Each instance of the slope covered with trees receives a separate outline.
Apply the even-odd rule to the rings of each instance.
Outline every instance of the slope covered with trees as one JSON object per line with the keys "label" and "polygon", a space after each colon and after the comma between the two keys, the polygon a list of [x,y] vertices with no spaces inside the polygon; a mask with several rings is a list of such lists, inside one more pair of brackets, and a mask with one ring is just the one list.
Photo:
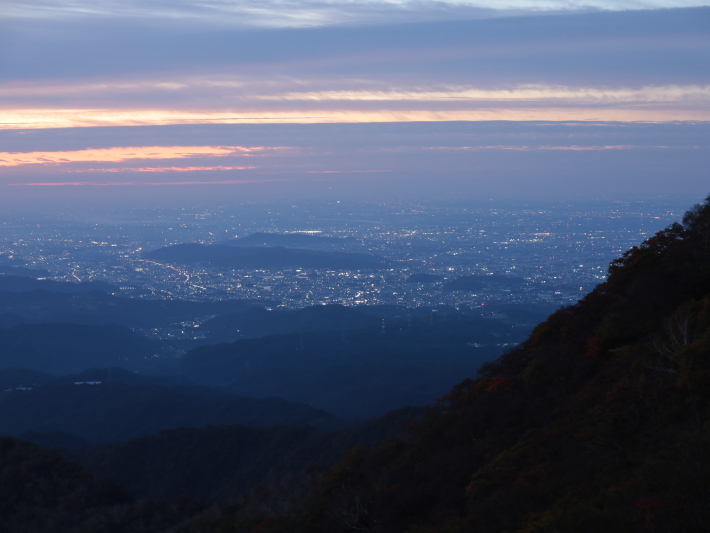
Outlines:
{"label": "slope covered with trees", "polygon": [[178,526],[185,521],[193,522],[205,509],[205,505],[188,499],[152,501],[137,501],[124,489],[113,483],[98,477],[86,469],[62,457],[58,453],[40,448],[32,444],[7,437],[0,437],[0,532],[6,533],[110,533],[126,531],[147,532],[190,531]]}
{"label": "slope covered with trees", "polygon": [[319,473],[338,462],[347,451],[358,445],[374,446],[383,439],[402,436],[401,425],[419,415],[419,408],[410,407],[390,412],[386,416],[336,431],[324,431],[306,426],[247,427],[242,425],[215,425],[204,428],[187,428],[166,430],[154,435],[138,438],[126,442],[91,447],[76,451],[71,455],[97,473],[121,484],[138,496],[155,498],[180,497],[235,499],[242,496],[257,485],[280,484],[286,480]]}
{"label": "slope covered with trees", "polygon": [[[101,374],[95,371],[55,379],[43,384],[33,380],[0,393],[0,435],[22,437],[41,443],[47,443],[54,432],[92,442],[117,442],[155,433],[170,428],[202,427],[219,424],[241,424],[254,427],[266,427],[279,425],[308,426],[324,429],[333,429],[346,425],[333,415],[307,405],[291,402],[274,397],[258,399],[239,396],[223,390],[197,386],[155,383],[150,380],[120,369],[109,369],[99,381],[95,378]],[[135,383],[128,382],[125,377],[135,376]],[[0,378],[6,373],[0,370]]]}
{"label": "slope covered with trees", "polygon": [[[189,379],[212,386],[227,386],[235,393],[253,397],[276,396],[292,401],[307,403],[345,418],[369,418],[406,405],[425,405],[444,393],[462,377],[474,375],[483,363],[492,359],[503,351],[501,344],[520,342],[531,329],[526,326],[514,326],[501,320],[491,320],[480,317],[453,316],[432,322],[423,318],[383,321],[378,319],[368,328],[334,331],[321,331],[276,335],[254,339],[243,339],[230,343],[200,346],[188,352],[182,360],[182,370]],[[323,306],[322,311],[332,311]]]}
{"label": "slope covered with trees", "polygon": [[[479,379],[463,381],[427,411],[427,415],[411,427],[411,440],[387,440],[373,450],[358,448],[320,481],[317,505],[310,507],[307,531],[459,532],[628,531],[706,531],[710,524],[710,364],[710,198],[687,213],[682,224],[674,224],[611,263],[609,279],[575,305],[557,311],[537,327],[525,343],[484,368]],[[295,521],[274,524],[264,531],[286,531]]]}
{"label": "slope covered with trees", "polygon": [[125,327],[112,324],[92,325],[65,323],[40,323],[38,324],[18,324],[9,328],[0,328],[0,369],[17,367],[57,374],[64,374],[81,371],[91,367],[124,366],[128,368],[141,368],[160,348],[158,343]]}

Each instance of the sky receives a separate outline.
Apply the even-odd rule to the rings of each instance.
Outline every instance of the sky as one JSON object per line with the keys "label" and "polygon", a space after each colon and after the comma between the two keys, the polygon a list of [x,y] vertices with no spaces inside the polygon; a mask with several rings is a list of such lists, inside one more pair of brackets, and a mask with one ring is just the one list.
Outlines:
{"label": "sky", "polygon": [[710,62],[710,6],[691,0],[586,1],[278,0],[72,0],[0,0],[0,205],[26,207],[238,202],[260,200],[501,197],[526,198],[680,195],[699,199],[710,193]]}

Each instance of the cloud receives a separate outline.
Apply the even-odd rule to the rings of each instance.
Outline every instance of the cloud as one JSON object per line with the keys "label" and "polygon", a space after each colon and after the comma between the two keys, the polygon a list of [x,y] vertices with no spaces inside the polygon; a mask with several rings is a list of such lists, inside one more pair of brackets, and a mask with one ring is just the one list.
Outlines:
{"label": "cloud", "polygon": [[[590,151],[613,150],[648,150],[669,149],[669,146],[628,145],[593,145],[581,146],[577,145],[557,146],[544,145],[542,146],[517,145],[485,145],[481,146],[459,146],[455,147],[445,146],[440,146],[424,147],[425,150],[448,151],[479,151],[502,150],[522,151],[526,152],[535,151],[557,150],[568,151]],[[690,148],[699,148],[699,146],[693,146]]]}
{"label": "cloud", "polygon": [[0,166],[15,166],[39,164],[60,164],[86,162],[120,162],[147,159],[153,160],[166,159],[188,159],[208,157],[246,156],[267,150],[272,150],[276,148],[232,146],[143,146],[141,147],[115,147],[67,151],[43,152],[0,152]]}
{"label": "cloud", "polygon": [[[665,73],[669,70],[699,77],[698,60],[707,57],[710,8],[591,13],[484,20],[468,20],[458,16],[446,21],[426,19],[416,23],[398,24],[327,26],[293,29],[235,29],[191,24],[177,27],[168,25],[146,26],[142,19],[103,18],[98,20],[10,19],[0,19],[0,64],[5,82],[41,79],[50,86],[71,78],[89,79],[97,88],[107,84],[140,90],[145,83],[163,82],[156,74],[173,73],[167,83],[184,83],[186,78],[240,76],[278,81],[280,75],[298,78],[343,76],[351,78],[386,74],[386,80],[396,75],[420,73],[431,80],[431,75],[462,78],[475,71],[475,79],[487,78],[489,68],[496,67],[496,79],[515,73],[519,83],[549,82],[548,75],[563,69],[567,77],[589,75],[590,81],[601,77],[604,84],[610,74]],[[671,52],[673,64],[667,62]]]}
{"label": "cloud", "polygon": [[10,0],[5,3],[5,16],[29,19],[54,18],[64,19],[79,18],[128,18],[156,24],[201,24],[267,27],[308,27],[337,24],[406,21],[427,21],[447,19],[470,19],[555,12],[602,10],[622,11],[703,6],[702,0],[466,0],[204,0],[200,1],[188,0]]}
{"label": "cloud", "polygon": [[[112,206],[121,195],[131,206],[140,201],[160,206],[170,194],[183,206],[199,201],[224,202],[277,197],[318,199],[339,197],[375,197],[406,194],[434,197],[446,191],[458,196],[502,193],[522,196],[571,193],[594,195],[636,190],[661,194],[670,190],[699,196],[707,193],[707,158],[710,151],[710,122],[654,123],[624,122],[554,122],[548,118],[537,122],[428,122],[390,123],[185,125],[0,131],[0,143],[5,153],[34,152],[33,156],[52,162],[0,167],[0,180],[3,202],[13,197],[30,203],[43,198],[52,205],[59,198],[103,198]],[[274,147],[278,149],[223,155],[235,147]],[[91,156],[81,146],[107,149]],[[167,159],[150,159],[166,146]],[[100,156],[110,161],[90,161]]]}
{"label": "cloud", "polygon": [[[108,103],[132,96],[147,102],[164,100],[166,95],[179,104],[215,96],[225,106],[265,101],[302,102],[392,102],[405,101],[436,102],[465,101],[472,102],[497,101],[501,102],[555,100],[574,104],[625,103],[707,103],[710,99],[710,85],[669,85],[633,87],[581,87],[541,84],[521,84],[490,88],[471,86],[436,84],[420,84],[416,87],[393,87],[384,80],[362,78],[356,79],[304,79],[284,77],[277,78],[211,77],[188,77],[117,83],[13,83],[0,85],[0,99],[16,101],[37,96],[49,96],[55,101],[68,101],[76,104],[88,98],[93,102],[102,100]],[[308,90],[312,87],[331,87],[324,90]],[[295,86],[306,90],[294,91]]]}
{"label": "cloud", "polygon": [[[166,26],[147,27],[134,20],[68,21],[22,20],[0,32],[0,63],[0,129],[24,129],[192,124],[389,122],[487,120],[565,120],[650,121],[707,120],[710,115],[710,80],[702,66],[710,52],[710,8],[660,11],[606,12],[470,21],[466,20],[409,24],[358,25],[292,29],[213,30]],[[392,9],[415,9],[418,3],[385,3]],[[97,9],[121,9],[122,4],[96,2]],[[322,3],[329,8],[354,7],[348,3]],[[87,6],[78,1],[66,9],[79,12]],[[172,4],[147,2],[148,7],[169,9]],[[241,4],[227,3],[218,9],[237,9]]]}
{"label": "cloud", "polygon": [[74,182],[41,182],[19,183],[9,183],[3,185],[9,187],[67,187],[88,186],[92,187],[133,186],[163,186],[186,185],[229,185],[259,183],[277,182],[285,180],[272,180],[224,180],[202,181],[155,182],[143,182],[125,181],[103,182],[76,181]]}
{"label": "cloud", "polygon": [[313,124],[401,122],[499,121],[606,121],[631,122],[710,121],[710,108],[703,109],[677,107],[660,108],[626,107],[601,107],[547,106],[541,105],[536,107],[527,106],[507,107],[484,106],[477,108],[432,109],[407,108],[351,109],[296,109],[291,111],[267,110],[243,112],[236,116],[234,111],[203,111],[151,110],[59,109],[50,111],[42,110],[22,110],[4,112],[0,121],[0,129],[46,129],[50,128],[204,124]]}
{"label": "cloud", "polygon": [[70,172],[194,172],[198,170],[202,171],[209,170],[252,170],[258,167],[238,167],[216,166],[209,167],[126,167],[100,168],[89,168],[70,170]]}
{"label": "cloud", "polygon": [[364,173],[374,173],[393,172],[391,170],[376,169],[378,170],[328,170],[308,171],[305,173],[312,174],[341,174]]}
{"label": "cloud", "polygon": [[678,103],[683,102],[710,103],[710,85],[643,87],[639,89],[619,88],[572,87],[539,85],[523,85],[508,89],[483,89],[472,87],[447,87],[437,90],[341,91],[299,92],[276,95],[254,96],[259,100],[314,101],[338,101],[343,102],[366,101],[408,101],[431,102],[451,101],[486,102],[518,101],[527,102],[556,100],[568,104],[572,103],[585,105],[611,103],[609,104],[628,103],[638,104],[649,103]]}
{"label": "cloud", "polygon": [[[682,0],[489,1],[205,0],[5,0],[0,30],[0,169],[3,183],[16,183],[0,195],[31,198],[71,195],[148,198],[150,187],[133,194],[128,184],[159,183],[191,184],[203,179],[223,184],[222,178],[290,177],[291,185],[263,189],[265,194],[312,194],[313,177],[330,178],[329,184],[351,183],[354,195],[389,186],[399,194],[419,182],[421,190],[439,194],[448,177],[477,194],[481,187],[546,192],[568,183],[588,183],[590,191],[631,181],[644,188],[649,175],[662,175],[667,184],[707,192],[707,162],[710,121],[710,79],[704,66],[710,53],[710,8],[656,9],[699,4]],[[170,195],[170,188],[154,187],[154,199]],[[177,196],[194,201],[196,188]],[[250,187],[233,187],[240,199]],[[372,190],[357,184],[376,183]]]}
{"label": "cloud", "polygon": [[254,166],[196,166],[180,167],[172,166],[170,167],[125,167],[78,169],[72,170],[69,172],[97,172],[101,173],[134,172],[148,172],[152,173],[173,172],[211,171],[218,170],[250,170],[258,168]]}

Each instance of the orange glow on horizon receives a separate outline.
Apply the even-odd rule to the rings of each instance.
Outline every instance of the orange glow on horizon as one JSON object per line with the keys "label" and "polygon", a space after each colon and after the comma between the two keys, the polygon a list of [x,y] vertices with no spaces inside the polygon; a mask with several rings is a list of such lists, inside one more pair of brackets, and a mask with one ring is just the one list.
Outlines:
{"label": "orange glow on horizon", "polygon": [[62,164],[82,162],[123,162],[131,160],[148,159],[154,160],[167,159],[179,159],[209,157],[240,156],[248,156],[254,152],[261,152],[275,149],[263,147],[220,146],[145,146],[141,147],[114,147],[67,151],[39,152],[0,152],[0,166],[16,166],[34,164]]}
{"label": "orange glow on horizon", "polygon": [[181,167],[176,167],[147,167],[133,168],[129,167],[119,168],[95,169],[88,169],[72,170],[68,172],[100,172],[105,173],[128,172],[174,172],[197,171],[228,170],[249,170],[259,168],[254,166],[203,166]]}
{"label": "orange glow on horizon", "polygon": [[136,182],[132,181],[112,182],[90,182],[86,181],[66,182],[41,182],[13,183],[5,184],[5,186],[12,187],[23,187],[25,186],[36,187],[79,186],[95,186],[99,187],[114,186],[152,186],[175,185],[212,185],[216,184],[221,185],[250,184],[255,183],[278,182],[283,182],[289,180],[279,180],[269,179],[267,180],[225,180],[203,181],[156,182]]}
{"label": "orange glow on horizon", "polygon": [[470,121],[542,121],[546,122],[569,121],[656,122],[686,121],[693,122],[710,121],[710,109],[659,108],[577,107],[541,107],[460,109],[456,110],[389,110],[359,110],[355,109],[335,110],[252,111],[244,112],[224,110],[204,111],[88,109],[63,109],[49,110],[39,109],[5,110],[0,119],[0,129],[20,129],[188,124],[258,124],[297,123],[301,124],[334,123]]}

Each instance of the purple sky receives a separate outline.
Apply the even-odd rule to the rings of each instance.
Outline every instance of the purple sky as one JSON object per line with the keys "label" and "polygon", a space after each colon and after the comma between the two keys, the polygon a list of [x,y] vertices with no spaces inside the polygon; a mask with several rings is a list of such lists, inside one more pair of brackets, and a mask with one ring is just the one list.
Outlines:
{"label": "purple sky", "polygon": [[474,1],[211,1],[22,1],[4,2],[0,36],[0,201],[15,205],[41,205],[60,200],[83,202],[228,201],[263,199],[358,197],[554,197],[679,194],[698,199],[710,192],[707,168],[710,136],[710,8],[691,1],[584,2]]}

